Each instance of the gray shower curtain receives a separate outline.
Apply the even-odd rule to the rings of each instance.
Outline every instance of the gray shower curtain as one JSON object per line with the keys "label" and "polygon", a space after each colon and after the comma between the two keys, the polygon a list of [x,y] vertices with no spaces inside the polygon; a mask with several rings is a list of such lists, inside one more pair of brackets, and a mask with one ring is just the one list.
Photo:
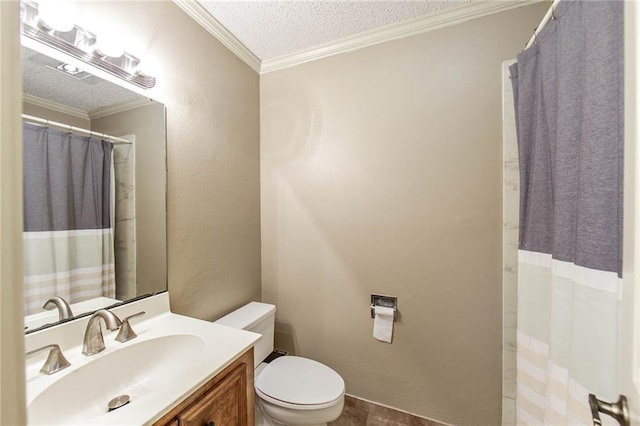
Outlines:
{"label": "gray shower curtain", "polygon": [[36,125],[25,123],[23,127],[24,205],[25,313],[30,314],[40,310],[44,301],[53,296],[61,296],[71,303],[102,296],[114,297],[115,293],[113,233],[111,215],[112,181],[112,143]]}
{"label": "gray shower curtain", "polygon": [[518,283],[517,366],[517,424],[589,424],[591,420],[587,393],[594,393],[604,400],[617,400],[617,375],[619,315],[622,284],[623,140],[623,1],[576,1],[562,0],[557,5],[555,16],[541,31],[534,45],[520,54],[511,69],[514,92],[520,167],[520,215]]}

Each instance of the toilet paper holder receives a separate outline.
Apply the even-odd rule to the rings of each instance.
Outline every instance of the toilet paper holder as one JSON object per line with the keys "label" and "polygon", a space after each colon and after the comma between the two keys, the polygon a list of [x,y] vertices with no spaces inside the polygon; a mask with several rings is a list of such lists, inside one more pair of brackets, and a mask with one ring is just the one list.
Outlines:
{"label": "toilet paper holder", "polygon": [[397,297],[391,296],[381,295],[375,294],[371,294],[371,303],[370,308],[371,314],[371,318],[375,318],[375,307],[378,306],[384,307],[393,308],[394,316],[394,323],[397,319]]}

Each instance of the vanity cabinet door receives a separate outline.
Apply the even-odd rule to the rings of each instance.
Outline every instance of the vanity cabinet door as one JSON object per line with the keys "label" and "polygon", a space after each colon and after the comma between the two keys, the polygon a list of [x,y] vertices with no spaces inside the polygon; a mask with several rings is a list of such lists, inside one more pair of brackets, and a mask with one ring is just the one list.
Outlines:
{"label": "vanity cabinet door", "polygon": [[253,347],[225,369],[171,410],[155,423],[154,426],[254,426],[254,376]]}
{"label": "vanity cabinet door", "polygon": [[245,394],[246,384],[246,369],[244,364],[237,367],[212,389],[197,402],[178,416],[179,426],[240,426],[245,424],[247,406]]}

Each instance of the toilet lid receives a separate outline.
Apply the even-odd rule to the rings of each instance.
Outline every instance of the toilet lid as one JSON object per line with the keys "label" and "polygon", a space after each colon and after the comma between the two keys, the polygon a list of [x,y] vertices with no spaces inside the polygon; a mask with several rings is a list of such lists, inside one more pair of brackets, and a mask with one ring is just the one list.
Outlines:
{"label": "toilet lid", "polygon": [[332,369],[316,361],[296,356],[282,356],[269,363],[257,378],[255,382],[255,388],[262,393],[274,399],[292,404],[303,405],[316,405],[331,402],[341,397],[346,389],[343,379]]}

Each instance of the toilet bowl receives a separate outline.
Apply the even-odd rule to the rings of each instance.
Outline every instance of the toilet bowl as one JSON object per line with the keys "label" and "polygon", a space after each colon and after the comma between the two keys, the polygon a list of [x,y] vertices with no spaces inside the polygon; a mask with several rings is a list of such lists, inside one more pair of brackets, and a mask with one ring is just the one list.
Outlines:
{"label": "toilet bowl", "polygon": [[341,376],[329,367],[314,360],[296,356],[281,356],[268,363],[261,362],[273,351],[273,342],[275,323],[275,305],[252,302],[216,321],[217,324],[238,328],[262,334],[263,338],[254,347],[255,366],[256,418],[256,426],[283,425],[323,425],[338,418],[342,412],[344,406],[345,384]]}

